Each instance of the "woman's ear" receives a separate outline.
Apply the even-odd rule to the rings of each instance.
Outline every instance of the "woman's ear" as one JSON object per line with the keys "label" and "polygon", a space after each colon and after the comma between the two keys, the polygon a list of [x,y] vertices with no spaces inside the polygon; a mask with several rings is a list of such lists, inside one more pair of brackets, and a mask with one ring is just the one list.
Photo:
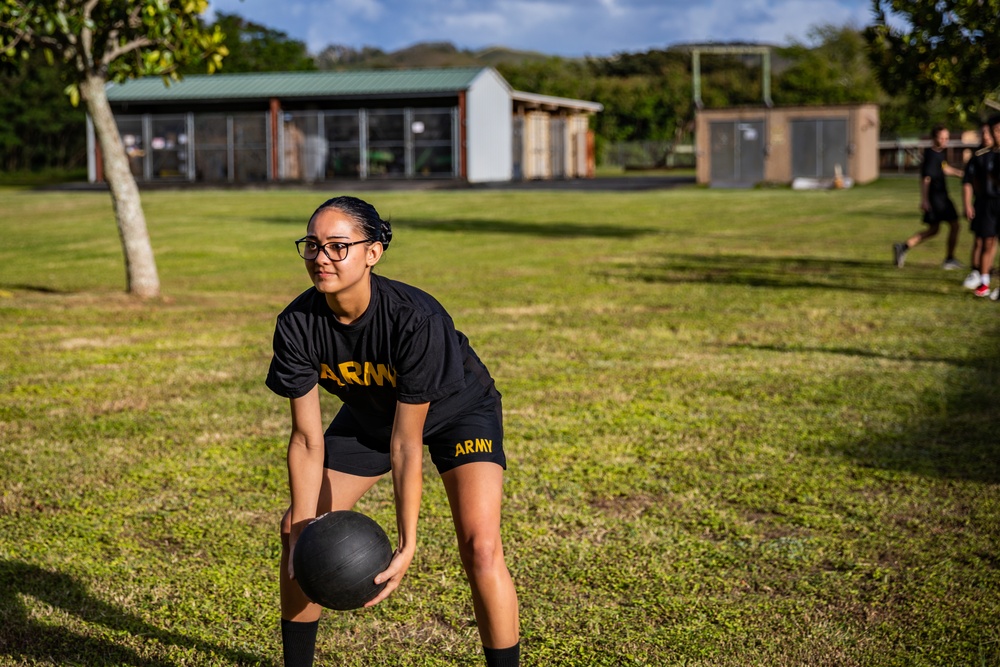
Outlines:
{"label": "woman's ear", "polygon": [[373,267],[379,260],[383,253],[384,248],[381,242],[375,241],[368,246],[366,252],[366,265],[369,267]]}

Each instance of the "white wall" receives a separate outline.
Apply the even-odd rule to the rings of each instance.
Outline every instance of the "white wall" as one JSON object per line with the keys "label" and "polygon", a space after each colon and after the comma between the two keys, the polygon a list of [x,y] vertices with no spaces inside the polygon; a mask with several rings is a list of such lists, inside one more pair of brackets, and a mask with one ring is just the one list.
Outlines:
{"label": "white wall", "polygon": [[469,87],[466,97],[466,136],[467,180],[473,182],[509,181],[512,177],[512,100],[510,87],[493,68],[485,68]]}
{"label": "white wall", "polygon": [[91,117],[87,113],[86,118],[87,161],[88,165],[88,181],[91,183],[97,183],[96,144],[95,131]]}

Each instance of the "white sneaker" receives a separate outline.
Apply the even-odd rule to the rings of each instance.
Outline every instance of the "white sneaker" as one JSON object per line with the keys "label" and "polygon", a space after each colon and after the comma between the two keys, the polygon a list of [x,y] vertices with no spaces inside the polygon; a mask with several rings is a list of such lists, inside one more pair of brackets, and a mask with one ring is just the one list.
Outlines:
{"label": "white sneaker", "polygon": [[1000,287],[993,289],[989,296],[990,300],[995,301],[1000,301]]}
{"label": "white sneaker", "polygon": [[942,267],[945,270],[956,270],[962,267],[961,263],[954,259],[948,259],[943,262]]}
{"label": "white sneaker", "polygon": [[981,281],[981,277],[980,272],[976,270],[972,270],[968,276],[964,279],[963,286],[968,289],[974,289],[978,287]]}

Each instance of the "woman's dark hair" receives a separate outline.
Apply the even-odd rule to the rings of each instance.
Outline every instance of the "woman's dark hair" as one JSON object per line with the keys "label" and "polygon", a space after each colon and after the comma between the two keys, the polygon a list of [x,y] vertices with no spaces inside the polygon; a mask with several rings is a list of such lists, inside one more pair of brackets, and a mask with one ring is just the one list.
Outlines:
{"label": "woman's dark hair", "polygon": [[371,242],[379,241],[386,251],[392,238],[391,224],[387,221],[382,219],[376,209],[366,201],[350,196],[339,196],[328,200],[318,207],[311,217],[310,221],[323,210],[332,209],[339,210],[355,220],[367,240]]}

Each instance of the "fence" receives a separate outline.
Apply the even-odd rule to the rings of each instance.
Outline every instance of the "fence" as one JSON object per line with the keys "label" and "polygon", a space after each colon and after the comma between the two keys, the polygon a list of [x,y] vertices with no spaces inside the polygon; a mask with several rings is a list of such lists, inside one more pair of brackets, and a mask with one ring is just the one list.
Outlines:
{"label": "fence", "polygon": [[694,144],[677,143],[664,141],[638,141],[634,142],[618,142],[606,144],[602,152],[600,161],[603,166],[618,167],[628,170],[674,168],[695,168],[695,159]]}
{"label": "fence", "polygon": [[[914,140],[896,139],[898,140],[880,141],[878,145],[880,173],[914,173],[920,170],[924,150],[932,145],[931,140]],[[945,147],[945,158],[948,164],[960,169],[979,146],[967,141],[952,141]]]}

